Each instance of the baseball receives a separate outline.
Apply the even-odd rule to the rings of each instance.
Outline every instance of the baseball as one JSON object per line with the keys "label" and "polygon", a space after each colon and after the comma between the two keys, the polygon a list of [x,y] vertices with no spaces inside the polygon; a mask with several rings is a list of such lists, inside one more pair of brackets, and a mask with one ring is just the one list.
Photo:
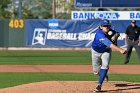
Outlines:
{"label": "baseball", "polygon": [[112,35],[113,33],[114,32],[110,31],[109,30],[108,35]]}

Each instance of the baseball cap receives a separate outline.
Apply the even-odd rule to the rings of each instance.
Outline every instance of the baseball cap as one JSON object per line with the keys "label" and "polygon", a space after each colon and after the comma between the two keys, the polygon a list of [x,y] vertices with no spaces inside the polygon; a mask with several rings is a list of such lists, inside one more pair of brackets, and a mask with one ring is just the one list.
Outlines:
{"label": "baseball cap", "polygon": [[106,27],[110,26],[109,21],[104,20],[104,21],[101,22],[101,26],[106,26],[104,27],[108,26]]}
{"label": "baseball cap", "polygon": [[131,23],[136,23],[136,20],[132,20]]}

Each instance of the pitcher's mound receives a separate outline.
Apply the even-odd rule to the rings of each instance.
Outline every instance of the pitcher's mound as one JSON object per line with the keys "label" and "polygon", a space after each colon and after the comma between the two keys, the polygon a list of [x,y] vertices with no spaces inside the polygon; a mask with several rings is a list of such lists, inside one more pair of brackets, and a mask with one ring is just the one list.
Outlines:
{"label": "pitcher's mound", "polygon": [[[96,86],[97,82],[91,81],[47,81],[45,82],[39,82],[27,84],[17,86],[8,88],[0,89],[0,93],[93,93]],[[104,82],[103,86],[102,87],[102,92],[109,92],[113,93],[113,92],[115,93],[117,92],[122,93],[126,93],[124,92],[129,93],[127,92],[131,93],[133,92],[134,93],[140,93],[140,83],[132,83],[128,82],[112,81],[114,82],[108,81],[110,82]]]}

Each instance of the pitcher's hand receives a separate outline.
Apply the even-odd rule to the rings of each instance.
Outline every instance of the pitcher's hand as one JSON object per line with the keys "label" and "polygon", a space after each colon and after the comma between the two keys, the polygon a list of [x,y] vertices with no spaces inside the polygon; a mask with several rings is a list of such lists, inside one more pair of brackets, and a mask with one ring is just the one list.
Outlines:
{"label": "pitcher's hand", "polygon": [[120,52],[122,54],[126,54],[128,52],[124,49],[121,49]]}

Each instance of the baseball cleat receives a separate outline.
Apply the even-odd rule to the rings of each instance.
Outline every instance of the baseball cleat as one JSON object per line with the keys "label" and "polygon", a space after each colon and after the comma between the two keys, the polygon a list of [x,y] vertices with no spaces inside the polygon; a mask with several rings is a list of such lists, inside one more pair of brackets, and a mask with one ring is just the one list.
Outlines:
{"label": "baseball cleat", "polygon": [[108,83],[109,80],[108,75],[106,75],[105,78],[105,79]]}
{"label": "baseball cleat", "polygon": [[97,86],[94,91],[97,92],[101,92],[101,85],[97,85]]}

